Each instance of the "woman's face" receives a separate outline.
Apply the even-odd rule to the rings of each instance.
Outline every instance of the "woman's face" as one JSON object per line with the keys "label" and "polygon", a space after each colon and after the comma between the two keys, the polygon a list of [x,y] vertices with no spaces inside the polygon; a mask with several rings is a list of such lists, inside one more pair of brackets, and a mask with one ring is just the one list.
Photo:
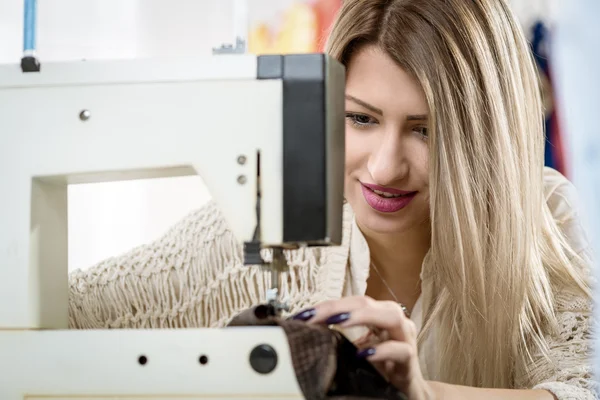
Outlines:
{"label": "woman's face", "polygon": [[345,104],[346,114],[346,171],[345,184],[346,198],[352,207],[361,229],[380,234],[402,233],[429,223],[428,160],[428,109],[424,93],[418,83],[377,47],[366,47],[355,53],[347,67],[346,96]]}

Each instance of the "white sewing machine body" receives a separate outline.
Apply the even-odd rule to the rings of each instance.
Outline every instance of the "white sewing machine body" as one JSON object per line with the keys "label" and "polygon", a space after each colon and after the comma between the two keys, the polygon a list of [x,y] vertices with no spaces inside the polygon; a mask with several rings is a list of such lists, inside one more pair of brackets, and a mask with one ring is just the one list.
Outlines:
{"label": "white sewing machine body", "polygon": [[[23,73],[16,64],[0,66],[0,289],[0,398],[6,400],[49,398],[56,399],[157,399],[200,398],[204,399],[301,398],[284,334],[279,328],[229,328],[225,329],[68,331],[67,236],[67,184],[200,174],[240,241],[250,242],[259,237],[263,247],[287,247],[340,244],[343,200],[344,126],[344,67],[322,54],[279,56],[232,55],[172,60],[88,61],[42,65],[40,72]],[[277,367],[269,373],[258,373],[248,360],[253,349],[267,343],[277,354]],[[204,365],[198,361],[203,354],[209,359]],[[256,216],[257,201],[262,212]],[[140,365],[141,355],[148,362]]]}

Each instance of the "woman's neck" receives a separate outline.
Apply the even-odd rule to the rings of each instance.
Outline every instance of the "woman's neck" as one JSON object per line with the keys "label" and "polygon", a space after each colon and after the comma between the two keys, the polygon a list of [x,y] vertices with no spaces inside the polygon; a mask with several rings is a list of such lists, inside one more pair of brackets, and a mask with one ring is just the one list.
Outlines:
{"label": "woman's neck", "polygon": [[371,271],[367,285],[367,295],[380,300],[397,300],[411,311],[421,292],[420,278],[423,261],[430,247],[430,226],[424,225],[399,234],[380,234],[361,229],[369,246],[372,264]]}

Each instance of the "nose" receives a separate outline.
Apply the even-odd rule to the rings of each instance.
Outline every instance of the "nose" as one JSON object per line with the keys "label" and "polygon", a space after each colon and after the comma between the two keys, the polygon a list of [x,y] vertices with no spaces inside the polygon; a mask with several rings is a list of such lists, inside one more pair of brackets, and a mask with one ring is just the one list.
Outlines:
{"label": "nose", "polygon": [[406,152],[406,146],[402,146],[404,141],[401,134],[400,136],[397,131],[392,132],[386,132],[372,149],[367,166],[374,183],[383,186],[392,186],[393,184],[401,181],[407,177],[410,169],[408,158]]}

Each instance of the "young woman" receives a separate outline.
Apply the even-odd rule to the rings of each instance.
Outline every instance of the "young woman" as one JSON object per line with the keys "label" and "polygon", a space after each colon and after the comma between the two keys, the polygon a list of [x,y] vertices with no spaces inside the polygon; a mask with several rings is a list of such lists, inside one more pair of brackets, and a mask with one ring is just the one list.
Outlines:
{"label": "young woman", "polygon": [[[346,107],[347,119],[346,206],[344,222],[344,243],[341,247],[288,252],[292,272],[281,284],[298,320],[338,325],[361,346],[359,357],[367,357],[413,399],[594,399],[589,361],[590,303],[586,241],[572,209],[570,184],[557,172],[543,168],[543,113],[535,68],[523,35],[505,0],[346,0],[332,30],[327,52],[347,67]],[[71,319],[73,328],[132,327],[224,326],[236,313],[262,301],[270,280],[268,274],[242,265],[240,244],[228,229],[215,204],[210,204],[171,230],[159,241],[71,276]],[[367,337],[352,327],[370,327]]]}

